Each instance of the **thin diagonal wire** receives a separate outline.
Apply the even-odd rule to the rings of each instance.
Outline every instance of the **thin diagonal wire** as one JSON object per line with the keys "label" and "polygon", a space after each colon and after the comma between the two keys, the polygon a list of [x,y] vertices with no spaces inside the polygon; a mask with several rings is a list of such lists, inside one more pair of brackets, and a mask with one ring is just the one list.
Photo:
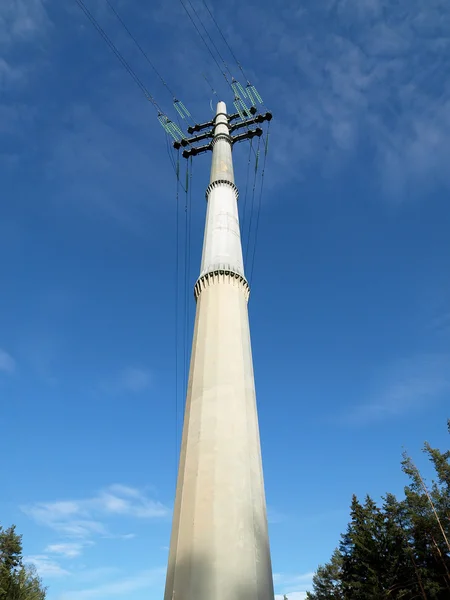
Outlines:
{"label": "thin diagonal wire", "polygon": [[[187,302],[186,321],[186,331],[189,332],[189,323],[192,293],[189,288],[191,279],[191,249],[192,215],[192,189],[193,167],[193,158],[191,155],[190,160],[189,190],[188,219],[188,226],[187,230],[188,234],[187,245],[187,272],[188,276],[187,278],[188,284],[186,287]],[[187,396],[189,372],[189,343],[187,343],[186,352],[186,371],[187,375],[186,382],[186,394]],[[189,337],[187,334],[187,338],[189,341]]]}
{"label": "thin diagonal wire", "polygon": [[222,62],[226,70],[229,74],[231,78],[233,78],[232,74],[229,68],[217,46],[213,39],[209,33],[202,19],[193,5],[191,0],[187,0],[192,10],[196,16],[212,45],[216,52],[219,58]]}
{"label": "thin diagonal wire", "polygon": [[[175,269],[175,486],[177,481],[178,459],[178,432],[179,390],[178,386],[179,372],[178,358],[179,352],[179,341],[178,337],[179,329],[179,321],[178,317],[179,307],[179,244],[180,240],[179,229],[179,197],[180,181],[177,175],[176,194],[176,203],[175,207],[176,215],[176,246]],[[179,153],[178,151],[177,170],[176,175],[179,174]]]}
{"label": "thin diagonal wire", "polygon": [[165,80],[159,72],[156,67],[140,44],[136,38],[130,30],[120,15],[111,3],[110,0],[105,0],[107,4],[134,43],[153,70],[162,83],[166,88],[173,98],[175,98],[175,95]]}
{"label": "thin diagonal wire", "polygon": [[246,179],[245,192],[243,204],[242,215],[242,231],[246,230],[245,229],[246,215],[247,200],[248,196],[249,178],[251,162],[252,154],[252,150],[253,138],[250,139],[250,144],[248,160],[247,166]]}
{"label": "thin diagonal wire", "polygon": [[268,151],[268,145],[270,126],[270,121],[267,129],[266,140],[265,146],[266,145],[264,156],[263,165],[261,176],[261,184],[258,204],[256,225],[255,232],[255,238],[253,248],[253,252],[251,266],[250,271],[249,284],[251,285],[253,274],[255,259],[256,250],[258,238],[258,234],[260,218],[261,209],[265,174],[266,163]]}
{"label": "thin diagonal wire", "polygon": [[186,183],[185,206],[185,233],[184,237],[185,241],[184,248],[184,287],[183,291],[184,303],[184,309],[183,313],[184,323],[184,332],[183,339],[184,337],[183,376],[183,386],[185,399],[187,392],[187,357],[188,351],[187,347],[188,345],[187,341],[188,337],[188,316],[187,312],[188,300],[187,292],[188,284],[188,262],[187,258],[188,252],[188,229],[189,223],[188,219],[189,201],[189,161],[186,161]]}
{"label": "thin diagonal wire", "polygon": [[179,0],[193,25],[202,40],[208,51],[211,56],[216,64],[220,72],[224,77],[228,85],[231,87],[231,82],[229,81],[227,76],[220,66],[217,60],[203,36],[197,25],[193,19],[186,6],[183,0]]}
{"label": "thin diagonal wire", "polygon": [[146,87],[125,59],[112,41],[89,10],[84,3],[83,0],[75,0],[88,19],[92,24],[116,56],[122,65],[133,79],[145,96],[159,112],[162,112],[158,104]]}
{"label": "thin diagonal wire", "polygon": [[179,182],[181,188],[185,193],[186,191],[185,186],[181,183],[180,178],[180,174],[179,170],[176,165],[171,151],[171,142],[168,135],[166,135],[166,147],[167,151],[172,167],[177,178]]}
{"label": "thin diagonal wire", "polygon": [[[254,179],[253,183],[251,204],[250,213],[250,217],[248,229],[247,242],[245,260],[245,266],[249,265],[248,264],[248,257],[250,245],[251,237],[251,230],[253,219],[255,194],[257,178],[258,166],[257,162],[255,161],[255,168]],[[261,138],[259,136],[258,141],[258,145],[256,155],[256,160],[258,159]]]}
{"label": "thin diagonal wire", "polygon": [[206,0],[203,0],[203,3],[207,10],[210,16],[221,36],[228,49],[241,72],[245,80],[248,82],[248,78],[246,76],[242,65],[236,56],[230,44],[223,33],[222,30],[213,14]]}

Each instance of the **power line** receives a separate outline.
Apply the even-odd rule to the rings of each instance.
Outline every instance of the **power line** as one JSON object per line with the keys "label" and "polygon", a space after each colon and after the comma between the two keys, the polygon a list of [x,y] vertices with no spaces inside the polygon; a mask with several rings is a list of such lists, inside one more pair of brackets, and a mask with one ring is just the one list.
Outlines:
{"label": "power line", "polygon": [[210,16],[221,36],[231,54],[242,74],[245,80],[249,83],[248,79],[245,74],[242,66],[240,62],[237,58],[230,44],[223,33],[222,30],[214,16],[206,0],[203,0],[203,3],[207,10]]}
{"label": "power line", "polygon": [[233,78],[228,66],[220,52],[218,48],[213,39],[209,33],[202,19],[193,5],[191,0],[187,0],[192,10],[196,16],[211,43],[217,54],[219,58],[222,62],[225,68],[228,72],[231,78]]}
{"label": "power line", "polygon": [[228,85],[231,87],[231,83],[228,78],[226,74],[222,69],[220,65],[206,41],[206,40],[201,32],[198,27],[187,8],[183,0],[179,0],[189,18],[197,32],[202,40],[208,51],[210,55],[213,59],[217,66],[220,72],[224,77]]}
{"label": "power line", "polygon": [[257,212],[257,216],[255,232],[255,238],[254,242],[252,260],[251,264],[249,281],[250,285],[252,281],[253,273],[255,258],[258,235],[260,216],[262,201],[263,190],[265,173],[266,163],[268,151],[269,133],[270,129],[270,122],[269,122],[266,135],[264,156],[263,165],[261,176],[261,182],[259,198]]}
{"label": "power line", "polygon": [[75,0],[88,19],[92,24],[116,56],[120,62],[141,90],[147,99],[151,102],[158,112],[162,112],[158,104],[141,80],[128,63],[92,14],[82,0]]}
{"label": "power line", "polygon": [[260,142],[261,138],[258,138],[258,145],[256,153],[254,175],[254,179],[253,183],[251,204],[250,213],[250,217],[248,229],[247,242],[245,257],[245,265],[248,266],[248,258],[250,246],[251,234],[251,230],[253,219],[255,199],[255,195],[257,178],[259,160],[260,146]]}
{"label": "power line", "polygon": [[242,231],[246,230],[245,229],[246,211],[248,192],[249,183],[250,165],[251,167],[252,150],[253,138],[251,138],[250,141],[248,161],[247,165],[246,180],[244,200],[243,204],[242,217]]}
{"label": "power line", "polygon": [[[188,331],[192,293],[191,295],[189,288],[191,276],[191,248],[192,216],[192,188],[193,166],[193,160],[191,155],[190,160],[190,169],[189,192],[189,197],[187,233],[187,250],[186,254],[187,268],[187,281],[188,285],[186,285],[186,331]],[[187,391],[189,372],[189,357],[188,344],[186,339],[186,358],[185,356],[186,364],[186,394],[187,396]]]}
{"label": "power line", "polygon": [[185,211],[184,260],[184,282],[183,289],[184,309],[183,313],[184,319],[183,344],[183,377],[184,395],[186,398],[188,373],[187,369],[188,353],[188,271],[189,267],[188,262],[188,257],[189,221],[189,161],[186,161],[186,172],[185,195]]}
{"label": "power line", "polygon": [[124,21],[120,15],[111,3],[110,0],[105,0],[107,4],[134,43],[153,70],[162,83],[166,88],[173,98],[175,98],[175,95],[168,85],[151,60],[148,55],[137,40]]}
{"label": "power line", "polygon": [[176,212],[176,238],[175,277],[175,478],[177,477],[178,457],[178,403],[179,399],[178,382],[178,365],[179,345],[178,332],[179,328],[178,319],[179,291],[179,207],[179,190],[180,186],[179,173],[179,152],[178,152],[176,172],[177,177],[176,192],[176,204],[175,208]]}

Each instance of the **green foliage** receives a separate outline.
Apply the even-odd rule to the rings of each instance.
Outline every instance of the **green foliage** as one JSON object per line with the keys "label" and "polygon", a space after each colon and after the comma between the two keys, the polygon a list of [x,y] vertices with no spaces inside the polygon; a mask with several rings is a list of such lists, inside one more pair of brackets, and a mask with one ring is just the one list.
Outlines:
{"label": "green foliage", "polygon": [[350,521],[346,532],[342,535],[339,549],[335,551],[329,563],[319,567],[313,579],[313,591],[307,594],[307,600],[450,600],[450,451],[442,452],[425,443],[424,450],[435,470],[436,478],[428,489],[410,457],[403,455],[402,469],[409,479],[409,483],[405,488],[405,498],[399,501],[393,494],[387,494],[380,508],[369,496],[362,504],[355,495],[351,504]]}
{"label": "green foliage", "polygon": [[15,526],[5,529],[0,526],[0,600],[45,600],[46,594],[46,590],[36,572],[34,567],[24,566],[22,560],[22,537],[16,533]]}

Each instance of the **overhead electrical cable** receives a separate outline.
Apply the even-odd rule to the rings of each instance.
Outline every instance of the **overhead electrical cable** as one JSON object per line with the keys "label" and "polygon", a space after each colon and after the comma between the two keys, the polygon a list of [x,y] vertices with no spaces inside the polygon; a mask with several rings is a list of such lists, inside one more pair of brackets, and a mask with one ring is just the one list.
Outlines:
{"label": "overhead electrical cable", "polygon": [[203,3],[209,14],[218,31],[237,65],[247,83],[249,83],[248,79],[245,74],[244,70],[241,64],[233,50],[230,44],[223,33],[222,30],[213,14],[206,0],[203,0]]}
{"label": "overhead electrical cable", "polygon": [[225,69],[228,73],[232,80],[233,76],[219,49],[211,36],[202,19],[191,0],[187,0],[189,5],[196,16],[203,29],[216,52],[219,58],[223,64]]}
{"label": "overhead electrical cable", "polygon": [[254,178],[253,182],[251,203],[250,210],[250,215],[248,228],[246,249],[245,258],[245,266],[247,269],[248,263],[248,258],[250,246],[251,238],[251,232],[254,212],[255,196],[256,187],[259,162],[260,150],[260,142],[261,138],[259,136],[258,140],[258,144],[256,152],[254,172]]}
{"label": "overhead electrical cable", "polygon": [[258,234],[260,217],[262,201],[265,172],[268,149],[270,126],[270,122],[269,122],[265,139],[265,144],[263,164],[261,175],[260,191],[257,209],[256,222],[254,241],[252,258],[250,270],[249,284],[251,285],[252,281],[256,250],[258,238]]}
{"label": "overhead electrical cable", "polygon": [[178,459],[178,433],[179,389],[178,383],[179,377],[179,366],[178,362],[179,352],[179,324],[178,320],[179,294],[179,243],[180,239],[179,230],[179,190],[180,186],[179,171],[180,164],[178,151],[176,170],[176,202],[175,206],[176,216],[176,225],[175,229],[176,233],[175,254],[175,477],[177,477]]}
{"label": "overhead electrical cable", "polygon": [[250,138],[249,153],[247,165],[246,178],[245,191],[242,212],[242,221],[241,225],[242,231],[245,231],[246,212],[248,192],[249,182],[250,168],[251,164],[252,152],[253,138]]}
{"label": "overhead electrical cable", "polygon": [[136,46],[162,83],[172,97],[176,109],[178,114],[182,118],[191,117],[189,112],[181,101],[176,96],[165,80],[141,45],[126,24],[118,12],[109,0],[104,0],[107,4]]}
{"label": "overhead electrical cable", "polygon": [[[241,72],[247,84],[244,90],[240,83],[233,78],[232,85],[233,90],[236,96],[237,104],[240,104],[248,113],[248,109],[244,99],[247,98],[254,107],[258,101],[262,105],[263,101],[259,93],[249,80],[245,73],[242,65],[223,32],[218,22],[208,4],[206,0],[202,1],[219,33],[231,54],[238,68]],[[240,109],[235,105],[238,111]]]}
{"label": "overhead electrical cable", "polygon": [[92,24],[116,56],[122,65],[127,71],[146,97],[152,104],[159,113],[163,112],[156,101],[150,93],[144,84],[123,56],[86,6],[83,0],[75,0],[88,19]]}
{"label": "overhead electrical cable", "polygon": [[166,88],[173,98],[175,98],[175,95],[169,86],[147,54],[131,31],[130,30],[120,15],[109,0],[105,0],[106,3],[123,27],[136,46],[143,56],[155,73],[162,83],[165,88]]}
{"label": "overhead electrical cable", "polygon": [[188,343],[188,249],[189,227],[189,220],[188,216],[189,210],[189,161],[186,161],[185,201],[185,205],[184,209],[185,217],[184,246],[184,272],[183,295],[183,385],[184,397],[186,397],[188,372],[187,369]]}
{"label": "overhead electrical cable", "polygon": [[[193,167],[193,159],[191,155],[189,160],[190,164],[189,177],[189,198],[187,220],[187,238],[186,251],[187,273],[186,298],[186,332],[189,331],[189,323],[191,304],[191,299],[192,295],[189,288],[191,279],[191,249],[192,215],[192,189]],[[185,357],[186,365],[186,392],[185,397],[187,394],[189,372],[189,346],[187,339],[186,346],[186,353]]]}
{"label": "overhead electrical cable", "polygon": [[192,16],[188,10],[183,0],[179,0],[190,20],[208,51],[208,52],[213,59],[219,70],[225,79],[228,85],[231,87],[231,83],[228,78],[227,74],[224,72],[202,33],[195,22]]}

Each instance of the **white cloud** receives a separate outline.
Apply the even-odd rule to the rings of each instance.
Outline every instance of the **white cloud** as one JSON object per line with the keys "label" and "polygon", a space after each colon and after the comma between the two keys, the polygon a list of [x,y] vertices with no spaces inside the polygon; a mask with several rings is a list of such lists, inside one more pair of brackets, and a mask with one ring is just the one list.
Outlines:
{"label": "white cloud", "polygon": [[[296,591],[292,592],[287,592],[286,595],[288,599],[289,600],[305,600],[306,598],[306,591]],[[284,594],[276,594],[275,596],[275,600],[284,600]]]}
{"label": "white cloud", "polygon": [[291,575],[283,573],[274,573],[274,583],[277,593],[275,596],[275,600],[283,600],[284,595],[288,596],[288,600],[303,600],[306,596],[306,592],[312,589],[312,579],[315,573],[311,572],[297,575]]}
{"label": "white cloud", "polygon": [[129,595],[140,590],[150,589],[156,586],[162,586],[166,570],[165,568],[158,568],[140,573],[135,576],[83,590],[71,591],[63,593],[58,600],[87,600],[95,598],[104,598],[108,599],[113,596]]}
{"label": "white cloud", "polygon": [[[143,492],[134,488],[118,485],[114,485],[101,491],[95,496],[87,499],[41,503],[22,507],[23,512],[40,524],[51,528],[60,534],[70,538],[89,539],[95,536],[111,537],[108,527],[104,521],[109,518],[118,516],[131,518],[144,519],[162,518],[169,515],[170,511],[165,505],[150,498]],[[79,543],[65,548],[71,548],[72,552],[82,549]],[[56,552],[57,543],[51,551]],[[126,534],[127,539],[133,534]],[[62,550],[63,544],[58,546]]]}
{"label": "white cloud", "polygon": [[[443,184],[450,187],[450,175],[445,158],[450,152],[450,82],[446,76],[447,57],[450,53],[450,14],[446,0],[434,0],[430,5],[417,0],[401,0],[394,5],[386,0],[332,0],[317,3],[311,2],[303,3],[301,10],[287,9],[281,12],[277,6],[269,4],[254,11],[253,21],[256,27],[264,24],[264,35],[256,36],[254,48],[257,53],[265,53],[266,77],[260,67],[261,91],[276,90],[271,99],[277,110],[277,127],[272,130],[274,154],[272,159],[281,167],[279,177],[285,179],[287,169],[293,177],[302,176],[313,165],[327,175],[352,164],[360,150],[364,152],[366,166],[371,168],[376,182],[386,194],[399,198],[425,192],[429,187]],[[241,22],[251,9],[248,3],[236,7],[237,22]],[[242,52],[248,45],[242,42]]]}
{"label": "white cloud", "polygon": [[268,506],[267,509],[267,517],[268,521],[270,524],[274,524],[279,523],[284,521],[286,517],[284,514],[270,506]]}
{"label": "white cloud", "polygon": [[146,369],[133,367],[128,367],[130,368],[125,369],[121,376],[122,384],[124,389],[131,392],[139,392],[144,390],[148,388],[150,384],[151,378],[150,372]]}
{"label": "white cloud", "polygon": [[46,553],[57,554],[62,556],[66,558],[74,558],[80,555],[87,543],[71,543],[66,543],[49,544],[45,550]]}
{"label": "white cloud", "polygon": [[69,572],[61,567],[58,563],[53,560],[47,555],[33,555],[31,556],[24,557],[25,564],[33,564],[36,568],[40,576],[47,578],[56,578],[64,576],[69,575]]}
{"label": "white cloud", "polygon": [[9,44],[13,42],[27,41],[36,37],[46,31],[50,24],[45,8],[45,0],[7,0],[0,3],[0,43],[5,44]]}
{"label": "white cloud", "polygon": [[102,392],[113,395],[113,394],[128,393],[136,394],[144,391],[150,387],[151,381],[151,373],[148,369],[140,367],[127,367],[121,371],[115,376],[101,382],[99,389]]}
{"label": "white cloud", "polygon": [[378,390],[372,396],[370,401],[354,407],[352,411],[343,419],[347,422],[354,424],[363,424],[387,418],[399,416],[412,411],[423,409],[433,403],[441,400],[444,394],[450,392],[450,355],[420,355],[412,359],[403,361],[393,366],[387,374],[381,377],[382,383]]}
{"label": "white cloud", "polygon": [[0,371],[11,373],[15,371],[16,365],[15,361],[11,356],[10,354],[0,348]]}

